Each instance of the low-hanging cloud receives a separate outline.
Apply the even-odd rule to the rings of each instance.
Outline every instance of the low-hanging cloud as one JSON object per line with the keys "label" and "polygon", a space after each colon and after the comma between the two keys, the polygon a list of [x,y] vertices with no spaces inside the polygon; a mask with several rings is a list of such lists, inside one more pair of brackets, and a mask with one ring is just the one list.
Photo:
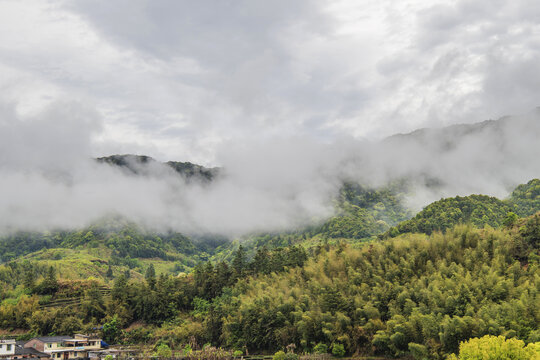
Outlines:
{"label": "low-hanging cloud", "polygon": [[160,163],[152,163],[145,168],[145,174],[130,174],[117,167],[95,161],[92,157],[92,144],[102,130],[100,115],[88,108],[76,103],[56,103],[39,116],[21,117],[10,104],[2,106],[0,125],[0,231],[63,229],[80,228],[104,217],[118,214],[151,229],[162,231],[173,230],[190,234],[213,233],[231,237],[261,231],[277,231],[297,228],[327,218],[334,213],[334,200],[343,181],[355,181],[375,187],[382,186],[395,179],[409,178],[411,185],[409,205],[416,209],[440,197],[481,193],[505,197],[515,185],[540,175],[540,163],[536,160],[540,154],[540,117],[537,111],[521,116],[469,126],[456,126],[442,129],[422,130],[412,134],[394,136],[377,143],[344,138],[331,142],[302,138],[279,138],[223,143],[217,153],[218,164],[222,169],[219,176],[211,183],[187,182],[170,168]]}

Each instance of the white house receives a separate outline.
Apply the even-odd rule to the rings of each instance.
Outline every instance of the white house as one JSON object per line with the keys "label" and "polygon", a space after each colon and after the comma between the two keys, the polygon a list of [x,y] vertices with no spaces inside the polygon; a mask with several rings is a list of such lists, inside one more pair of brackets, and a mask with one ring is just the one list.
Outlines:
{"label": "white house", "polygon": [[0,357],[3,358],[10,358],[15,355],[16,345],[16,341],[14,340],[0,340]]}

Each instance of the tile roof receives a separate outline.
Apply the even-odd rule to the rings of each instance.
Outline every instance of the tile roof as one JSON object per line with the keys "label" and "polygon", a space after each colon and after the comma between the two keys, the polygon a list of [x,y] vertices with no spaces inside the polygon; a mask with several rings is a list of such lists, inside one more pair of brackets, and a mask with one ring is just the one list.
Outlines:
{"label": "tile roof", "polygon": [[16,347],[15,351],[15,355],[35,355],[39,357],[50,357],[50,355],[45,353],[43,353],[33,348]]}
{"label": "tile roof", "polygon": [[45,343],[50,343],[63,341],[72,338],[69,336],[46,336],[42,337],[39,337],[33,338],[39,340]]}

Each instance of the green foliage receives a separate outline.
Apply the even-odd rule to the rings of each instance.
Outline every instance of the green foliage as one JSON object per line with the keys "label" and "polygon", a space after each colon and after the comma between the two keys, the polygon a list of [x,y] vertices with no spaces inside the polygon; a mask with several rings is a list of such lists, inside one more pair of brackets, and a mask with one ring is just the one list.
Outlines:
{"label": "green foliage", "polygon": [[411,342],[411,343],[408,344],[408,348],[410,353],[415,360],[425,360],[429,359],[429,353],[428,348],[424,345]]}
{"label": "green foliage", "polygon": [[284,360],[286,359],[286,355],[284,351],[280,350],[281,351],[278,351],[274,354],[272,359],[275,360]]}
{"label": "green foliage", "polygon": [[297,354],[291,352],[287,352],[286,354],[285,352],[284,360],[298,360],[298,358],[299,358]]}
{"label": "green foliage", "polygon": [[516,205],[516,213],[521,216],[528,216],[532,215],[538,211],[540,211],[540,179],[534,179],[525,184],[519,185],[512,193],[509,200],[511,203]]}
{"label": "green foliage", "polygon": [[324,354],[328,353],[328,347],[326,344],[322,343],[317,343],[314,347],[313,349],[314,353],[319,354]]}
{"label": "green foliage", "polygon": [[122,330],[118,321],[117,315],[114,315],[111,320],[103,325],[103,337],[104,341],[110,344],[114,344],[117,343],[121,335]]}
{"label": "green foliage", "polygon": [[44,295],[53,294],[57,291],[59,286],[56,276],[56,271],[54,267],[50,266],[47,273],[46,277],[42,281],[41,283],[36,286],[35,291],[37,294]]}
{"label": "green foliage", "polygon": [[[306,352],[325,353],[330,350],[337,357],[346,353],[440,359],[459,350],[460,342],[487,334],[514,337],[533,343],[539,339],[540,213],[525,219],[516,219],[520,204],[477,195],[442,200],[430,205],[414,218],[390,229],[387,234],[392,236],[413,231],[431,235],[405,234],[395,239],[362,243],[356,239],[369,239],[409,216],[401,207],[400,191],[389,189],[374,190],[348,184],[342,190],[337,205],[340,214],[321,225],[284,234],[266,234],[253,237],[248,241],[218,248],[219,239],[207,239],[198,244],[179,234],[149,234],[131,224],[111,219],[112,224],[89,227],[81,231],[47,234],[53,248],[39,253],[43,262],[18,260],[0,266],[0,329],[27,329],[41,335],[74,332],[104,324],[103,336],[110,343],[160,343],[197,349],[204,343],[235,349],[266,352],[296,347]],[[62,266],[77,250],[95,247],[96,253],[112,254],[110,259],[92,258],[103,282],[87,281],[83,284],[56,279],[56,272],[64,274]],[[229,359],[235,356],[232,352],[209,346],[188,356],[194,359],[203,354]],[[190,270],[188,275],[171,276],[169,271]],[[292,360],[298,356],[290,351],[282,354],[284,360]],[[145,323],[126,331],[121,329],[133,323]],[[168,269],[154,256],[170,261]],[[210,252],[226,256],[213,258],[207,262]],[[112,271],[117,275],[110,291]],[[21,248],[28,249],[35,245],[30,241]]]}
{"label": "green foliage", "polygon": [[527,347],[523,341],[516,339],[507,339],[503,336],[494,336],[488,335],[481,338],[475,338],[461,343],[459,347],[459,356],[452,355],[449,359],[462,360],[536,360],[540,359],[540,343],[530,343]]}
{"label": "green foliage", "polygon": [[377,235],[389,229],[389,227],[407,219],[411,216],[410,211],[403,205],[403,197],[405,194],[405,185],[400,183],[392,184],[384,188],[376,189],[367,188],[355,183],[345,183],[341,189],[337,208],[340,214],[325,222],[325,223],[309,232],[312,236],[316,234],[324,237],[333,238],[364,239]]}
{"label": "green foliage", "polygon": [[412,219],[403,222],[385,234],[392,237],[406,233],[421,233],[430,234],[435,231],[444,231],[456,225],[469,223],[477,227],[483,228],[487,225],[494,227],[498,227],[504,223],[509,213],[513,211],[514,207],[505,202],[493,197],[482,195],[472,195],[464,197],[459,196],[452,198],[442,199],[427,206]]}
{"label": "green foliage", "polygon": [[149,288],[153,288],[155,287],[156,279],[156,274],[155,269],[153,264],[150,264],[146,271],[145,275],[145,279],[148,284],[151,287]]}
{"label": "green foliage", "polygon": [[154,356],[162,359],[165,358],[171,358],[172,356],[172,351],[168,345],[163,343],[159,345],[158,345],[154,354]]}
{"label": "green foliage", "polygon": [[518,215],[513,212],[509,212],[503,221],[503,225],[507,227],[509,227],[513,226],[518,219],[519,218]]}
{"label": "green foliage", "polygon": [[337,357],[343,357],[345,354],[346,353],[344,345],[339,343],[336,343],[332,344],[332,355],[336,356]]}
{"label": "green foliage", "polygon": [[[113,263],[110,265],[126,265],[132,268],[138,265],[132,261],[136,258],[159,258],[172,261],[182,259],[186,256],[206,256],[206,252],[211,252],[225,240],[214,238],[202,239],[195,241],[179,233],[172,232],[159,234],[148,232],[135,224],[118,217],[111,217],[98,222],[87,228],[76,231],[36,232],[18,232],[11,235],[0,237],[0,262],[6,262],[27,254],[44,249],[58,248],[103,247],[112,250]],[[58,252],[57,257],[62,257]]]}
{"label": "green foliage", "polygon": [[477,229],[463,225],[447,230],[446,234],[420,235],[409,235],[379,243],[370,243],[357,249],[345,244],[321,250],[302,267],[275,274],[270,274],[238,282],[229,296],[214,299],[215,311],[221,315],[222,334],[219,338],[228,346],[246,345],[250,351],[282,348],[291,342],[309,350],[309,344],[326,343],[341,343],[349,352],[391,356],[404,356],[412,353],[418,358],[440,358],[457,350],[460,342],[476,336],[510,334],[526,340],[539,329],[540,314],[537,310],[540,267],[537,263],[521,264],[521,257],[528,258],[534,254],[535,230],[539,225],[533,217],[519,222],[511,229]]}

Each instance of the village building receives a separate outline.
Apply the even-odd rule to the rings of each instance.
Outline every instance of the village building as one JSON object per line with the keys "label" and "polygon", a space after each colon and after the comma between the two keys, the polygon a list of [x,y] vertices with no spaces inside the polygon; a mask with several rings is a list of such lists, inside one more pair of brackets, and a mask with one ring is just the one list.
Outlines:
{"label": "village building", "polygon": [[14,340],[0,340],[0,359],[12,360],[23,359],[40,359],[44,360],[50,358],[50,355],[41,352],[35,349],[31,348],[24,348],[23,344],[18,343]]}
{"label": "village building", "polygon": [[96,336],[76,334],[74,337],[66,336],[55,336],[39,337],[32,339],[25,344],[24,347],[34,349],[40,352],[50,355],[51,360],[63,360],[84,359],[88,358],[88,352],[102,349],[101,348],[101,339]]}
{"label": "village building", "polygon": [[16,342],[15,340],[0,340],[0,358],[4,359],[6,358],[10,358],[15,354]]}

